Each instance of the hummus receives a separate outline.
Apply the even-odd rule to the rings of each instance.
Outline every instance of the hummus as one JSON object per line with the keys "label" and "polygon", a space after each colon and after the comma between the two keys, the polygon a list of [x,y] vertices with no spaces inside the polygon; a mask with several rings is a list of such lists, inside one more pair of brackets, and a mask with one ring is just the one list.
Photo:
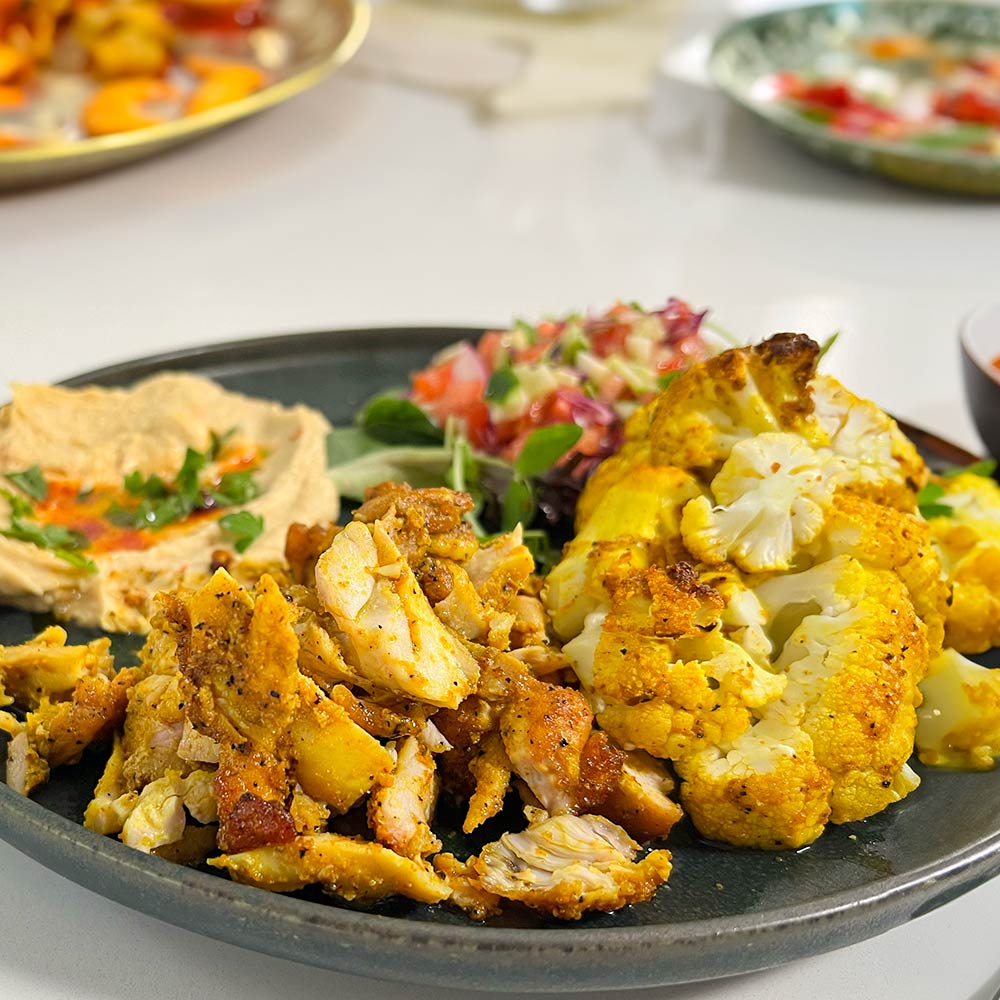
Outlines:
{"label": "hummus", "polygon": [[[86,536],[86,547],[79,553],[91,566],[74,565],[40,545],[0,535],[0,602],[116,632],[148,632],[153,598],[158,591],[198,585],[208,579],[218,549],[230,553],[236,569],[254,573],[284,563],[285,532],[292,521],[311,523],[336,520],[339,504],[337,490],[326,473],[326,436],[331,427],[321,414],[302,405],[290,407],[233,393],[202,377],[172,373],[152,377],[129,390],[15,385],[12,402],[0,410],[0,475],[40,466],[49,491],[44,501],[25,495],[8,479],[0,478],[0,488],[16,496],[15,505],[33,504],[27,517],[33,525],[56,524]],[[174,483],[190,449],[205,455],[197,480],[207,496],[227,472],[240,471],[252,478],[255,495],[244,502],[194,512],[159,529],[135,525],[124,531],[104,515],[116,505],[133,510],[139,501],[124,486],[126,476],[159,477],[167,485]],[[239,557],[234,550],[234,537],[219,524],[220,517],[241,510],[263,519],[263,528]],[[8,500],[0,496],[0,530],[10,530],[17,513]]]}

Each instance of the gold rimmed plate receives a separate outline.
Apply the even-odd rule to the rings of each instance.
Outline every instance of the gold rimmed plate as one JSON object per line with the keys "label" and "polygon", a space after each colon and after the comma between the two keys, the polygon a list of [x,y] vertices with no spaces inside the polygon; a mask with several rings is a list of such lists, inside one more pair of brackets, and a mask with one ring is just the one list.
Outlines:
{"label": "gold rimmed plate", "polygon": [[34,145],[0,152],[0,189],[11,189],[71,179],[109,169],[158,154],[288,100],[320,82],[339,69],[357,52],[368,30],[370,19],[369,0],[313,0],[298,6],[298,13],[282,26],[292,54],[271,84],[247,97],[185,117],[134,131]]}

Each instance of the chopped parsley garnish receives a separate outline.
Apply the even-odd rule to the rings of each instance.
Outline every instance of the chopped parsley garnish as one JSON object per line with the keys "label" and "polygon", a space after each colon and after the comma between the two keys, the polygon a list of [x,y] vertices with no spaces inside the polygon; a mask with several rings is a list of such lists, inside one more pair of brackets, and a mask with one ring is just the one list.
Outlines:
{"label": "chopped parsley garnish", "polygon": [[264,518],[245,510],[237,512],[225,515],[219,519],[219,526],[230,538],[236,551],[241,555],[264,530]]}
{"label": "chopped parsley garnish", "polygon": [[48,494],[48,486],[40,468],[37,464],[29,468],[21,471],[8,472],[4,474],[5,478],[16,485],[25,493],[37,501],[44,501]]}
{"label": "chopped parsley garnish", "polygon": [[[233,428],[220,437],[213,432],[210,447],[205,453],[188,447],[181,467],[171,484],[154,474],[147,477],[135,470],[123,478],[126,493],[141,500],[136,506],[126,506],[115,500],[104,515],[114,525],[124,528],[158,530],[184,520],[196,511],[205,511],[242,505],[259,496],[262,491],[251,468],[224,473],[215,486],[203,487],[200,482],[200,474],[208,464],[215,459],[237,428]],[[237,547],[237,551],[243,552],[259,534],[259,530],[255,532],[243,531],[238,535],[243,548]]]}
{"label": "chopped parsley garnish", "polygon": [[41,525],[25,520],[22,514],[12,513],[11,525],[0,533],[6,537],[31,544],[48,551],[70,564],[87,572],[96,572],[96,564],[79,553],[89,544],[87,538],[82,534],[59,525]]}
{"label": "chopped parsley garnish", "polygon": [[682,371],[670,371],[662,374],[658,377],[657,382],[658,388],[661,390],[666,390],[682,373]]}

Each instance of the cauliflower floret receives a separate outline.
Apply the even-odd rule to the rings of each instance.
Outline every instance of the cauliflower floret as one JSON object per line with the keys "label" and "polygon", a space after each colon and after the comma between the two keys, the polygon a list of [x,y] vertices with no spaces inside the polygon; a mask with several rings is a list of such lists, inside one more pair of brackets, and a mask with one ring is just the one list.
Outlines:
{"label": "cauliflower floret", "polygon": [[1000,672],[978,665],[952,649],[945,649],[932,663],[928,674],[921,685],[924,701],[918,712],[916,744],[920,759],[926,765],[989,771],[995,766],[995,758],[1000,756]]}
{"label": "cauliflower floret", "polygon": [[541,810],[529,810],[529,827],[521,833],[504,833],[498,842],[487,845],[472,863],[482,888],[501,897],[519,901],[563,919],[578,919],[589,910],[613,911],[627,904],[649,900],[671,872],[670,853],[664,850],[653,851],[640,861],[634,861],[640,847],[625,831],[604,817],[562,815],[550,817]]}
{"label": "cauliflower floret", "polygon": [[906,763],[912,752],[919,689],[928,665],[927,629],[915,612],[902,582],[892,572],[869,569],[851,557],[841,556],[801,573],[774,578],[758,587],[757,593],[772,618],[772,638],[778,643],[787,634],[775,666],[786,673],[789,682],[781,699],[762,712],[762,720],[775,717],[798,723],[812,740],[815,759],[832,774],[831,821],[841,823],[866,818],[908,794],[917,784]]}
{"label": "cauliflower floret", "polygon": [[765,849],[797,848],[813,842],[823,831],[829,819],[833,781],[830,772],[816,762],[810,737],[799,727],[776,718],[759,722],[726,747],[711,747],[675,764],[681,781],[681,801],[701,835],[737,846]]}
{"label": "cauliflower floret", "polygon": [[751,725],[750,708],[762,706],[780,695],[786,680],[753,660],[741,646],[725,636],[721,621],[725,603],[718,592],[698,580],[691,569],[673,568],[674,575],[656,568],[615,583],[611,608],[590,617],[583,633],[563,649],[595,704],[599,725],[626,749],[641,748],[657,757],[676,760],[706,746],[734,740]]}
{"label": "cauliflower floret", "polygon": [[812,417],[812,402],[808,388],[818,360],[819,346],[805,335],[783,333],[753,347],[730,350],[690,368],[671,383],[656,401],[650,432],[652,461],[660,465],[676,465],[688,469],[710,469],[727,459],[735,443],[759,433],[795,430],[815,444],[823,443],[822,434]]}
{"label": "cauliflower floret", "polygon": [[940,651],[943,641],[945,616],[948,610],[948,589],[942,577],[942,568],[933,544],[930,525],[918,516],[885,506],[863,497],[840,492],[834,499],[824,530],[809,551],[817,563],[841,555],[851,555],[869,568],[895,571],[906,587],[915,610],[927,627],[928,654],[931,659]]}
{"label": "cauliflower floret", "polygon": [[822,452],[812,448],[795,435],[784,433],[764,433],[737,443],[711,484],[716,506],[703,496],[691,500],[684,509],[680,528],[685,545],[698,559],[715,564],[731,559],[742,569],[751,573],[789,568],[798,548],[814,540],[823,527],[825,511],[832,499],[839,467]]}
{"label": "cauliflower floret", "polygon": [[565,640],[580,634],[586,617],[609,601],[606,581],[609,577],[647,568],[663,548],[679,550],[680,512],[685,503],[701,492],[694,478],[677,468],[644,465],[631,468],[627,479],[603,485],[601,498],[580,531],[567,547],[563,558],[548,576],[542,594],[557,634]]}
{"label": "cauliflower floret", "polygon": [[1000,644],[1000,488],[992,479],[967,473],[935,480],[944,491],[938,502],[952,511],[948,516],[932,517],[928,523],[951,593],[945,624],[945,644],[963,653],[979,653]]}
{"label": "cauliflower floret", "polygon": [[902,433],[895,422],[873,402],[856,397],[831,376],[817,375],[811,384],[816,421],[829,438],[830,447],[840,459],[847,473],[843,483],[847,489],[886,505],[909,511],[915,510],[917,492],[928,478],[928,470],[913,444]]}

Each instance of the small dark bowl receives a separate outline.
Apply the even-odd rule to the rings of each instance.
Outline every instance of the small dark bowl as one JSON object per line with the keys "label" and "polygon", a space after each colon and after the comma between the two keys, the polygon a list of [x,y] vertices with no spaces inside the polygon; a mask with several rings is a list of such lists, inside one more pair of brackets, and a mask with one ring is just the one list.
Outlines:
{"label": "small dark bowl", "polygon": [[961,324],[960,333],[963,378],[968,405],[976,427],[991,456],[1000,458],[1000,368],[993,363],[1000,357],[1000,303],[979,309]]}

